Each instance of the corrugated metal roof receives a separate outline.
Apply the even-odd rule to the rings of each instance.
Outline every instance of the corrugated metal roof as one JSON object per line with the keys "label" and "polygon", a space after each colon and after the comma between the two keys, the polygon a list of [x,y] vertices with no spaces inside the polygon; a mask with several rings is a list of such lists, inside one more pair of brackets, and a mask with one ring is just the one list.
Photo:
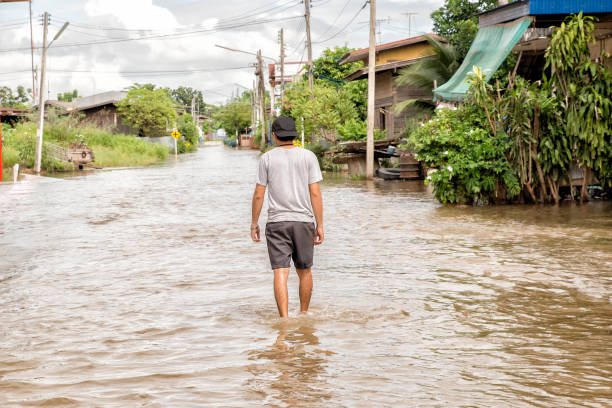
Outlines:
{"label": "corrugated metal roof", "polygon": [[75,110],[84,110],[92,108],[109,104],[113,104],[120,101],[126,97],[127,93],[120,91],[111,91],[102,93],[76,99],[72,102]]}

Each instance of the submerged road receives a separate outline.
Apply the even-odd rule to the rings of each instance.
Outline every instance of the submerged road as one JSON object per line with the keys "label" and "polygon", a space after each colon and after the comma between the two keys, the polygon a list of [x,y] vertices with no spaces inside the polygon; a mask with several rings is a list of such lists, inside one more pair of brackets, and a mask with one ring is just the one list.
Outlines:
{"label": "submerged road", "polygon": [[609,407],[612,403],[612,207],[609,202],[565,207],[505,206],[486,208],[444,208],[418,183],[352,181],[327,174],[323,186],[327,241],[316,250],[314,273],[315,284],[310,315],[298,317],[297,276],[290,277],[290,318],[284,323],[277,316],[264,242],[255,245],[249,239],[250,203],[258,152],[231,150],[222,146],[208,146],[175,162],[147,168],[105,170],[67,179],[44,179],[0,186],[0,407],[257,407]]}

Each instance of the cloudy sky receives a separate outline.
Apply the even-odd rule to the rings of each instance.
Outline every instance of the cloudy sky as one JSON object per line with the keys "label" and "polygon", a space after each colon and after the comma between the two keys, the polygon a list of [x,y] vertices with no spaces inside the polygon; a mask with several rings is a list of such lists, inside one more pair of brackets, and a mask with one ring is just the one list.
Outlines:
{"label": "cloudy sky", "polygon": [[[287,61],[298,61],[307,59],[305,44],[304,6],[301,0],[224,0],[32,0],[34,47],[42,45],[41,15],[45,10],[51,14],[50,38],[56,34],[64,22],[69,21],[70,25],[48,52],[48,78],[50,98],[55,100],[57,93],[77,89],[83,96],[110,90],[120,90],[136,82],[172,87],[189,86],[202,90],[207,103],[222,103],[241,87],[252,87],[255,57],[214,47],[218,44],[253,52],[261,48],[263,55],[277,59],[279,55],[278,30],[284,27]],[[362,8],[366,0],[312,0],[311,19],[314,59],[326,48],[341,45],[362,48],[367,46],[369,6]],[[0,3],[0,86],[32,86],[28,3]],[[388,42],[409,37],[409,27],[413,36],[431,31],[430,13],[441,5],[444,0],[377,0],[377,11],[380,30],[379,41]],[[41,65],[40,49],[35,49],[34,64]],[[416,13],[411,18],[405,13]]]}

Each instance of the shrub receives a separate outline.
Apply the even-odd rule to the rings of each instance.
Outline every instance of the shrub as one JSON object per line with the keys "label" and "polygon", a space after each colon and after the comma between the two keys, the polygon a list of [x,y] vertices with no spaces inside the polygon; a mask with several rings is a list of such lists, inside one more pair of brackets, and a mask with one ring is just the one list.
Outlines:
{"label": "shrub", "polygon": [[516,196],[520,191],[517,178],[506,157],[510,144],[508,137],[501,131],[495,137],[487,126],[487,120],[482,110],[472,105],[467,105],[458,110],[441,109],[433,120],[423,125],[411,135],[410,142],[419,160],[429,167],[438,170],[427,177],[426,183],[433,183],[435,196],[443,203],[485,203]]}

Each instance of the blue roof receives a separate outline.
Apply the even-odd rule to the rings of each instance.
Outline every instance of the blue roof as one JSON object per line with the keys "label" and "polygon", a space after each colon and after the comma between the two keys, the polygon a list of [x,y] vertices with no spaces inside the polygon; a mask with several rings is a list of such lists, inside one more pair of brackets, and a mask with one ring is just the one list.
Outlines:
{"label": "blue roof", "polygon": [[570,14],[582,12],[586,14],[595,13],[612,13],[612,0],[530,0],[529,3],[530,15]]}

